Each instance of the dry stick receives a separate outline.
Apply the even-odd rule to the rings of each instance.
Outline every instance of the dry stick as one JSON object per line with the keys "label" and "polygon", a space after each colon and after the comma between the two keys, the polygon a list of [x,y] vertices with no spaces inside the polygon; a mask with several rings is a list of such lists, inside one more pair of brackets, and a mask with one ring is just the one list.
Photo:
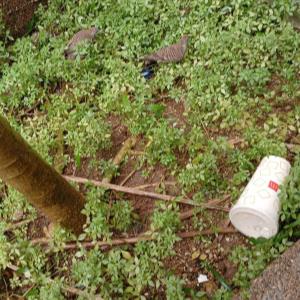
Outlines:
{"label": "dry stick", "polygon": [[131,154],[135,156],[142,155],[144,155],[144,152],[143,151],[131,150],[130,153]]}
{"label": "dry stick", "polygon": [[[115,184],[105,183],[99,181],[86,179],[86,178],[71,176],[66,176],[65,174],[64,178],[70,181],[76,182],[79,183],[92,183],[93,185],[113,190],[120,192],[136,195],[143,196],[156,199],[168,201],[176,201],[176,197],[144,191],[133,188],[116,185]],[[199,204],[194,203],[191,201],[187,199],[183,199],[181,200],[177,200],[177,203],[178,202],[191,205],[199,206]]]}
{"label": "dry stick", "polygon": [[176,182],[171,182],[168,181],[164,182],[159,182],[147,184],[142,185],[134,186],[131,188],[139,189],[143,189],[151,187],[156,187],[160,185],[161,184],[168,185],[172,185],[172,186],[176,185]]}
{"label": "dry stick", "polygon": [[228,211],[227,209],[221,207],[217,207],[213,205],[210,205],[210,203],[196,203],[191,200],[187,199],[176,199],[176,197],[168,195],[163,194],[159,194],[151,192],[139,190],[134,188],[126,187],[118,185],[107,183],[102,182],[94,180],[90,180],[85,178],[80,177],[70,176],[64,175],[63,177],[67,180],[79,183],[92,183],[93,185],[113,190],[120,192],[136,195],[167,201],[172,201],[176,202],[193,206],[197,206],[202,207],[209,209],[217,209],[221,210]]}
{"label": "dry stick", "polygon": [[20,117],[24,117],[26,116],[33,111],[40,105],[43,103],[43,98],[42,98],[38,100],[34,105],[23,112],[20,116]]}
{"label": "dry stick", "polygon": [[28,220],[23,220],[16,223],[14,223],[11,225],[7,227],[5,231],[11,231],[17,228],[27,224],[31,222],[33,220],[26,219]]}
{"label": "dry stick", "polygon": [[[128,238],[116,239],[109,241],[90,241],[82,242],[79,244],[75,242],[71,242],[64,245],[63,248],[65,250],[74,249],[80,246],[85,248],[89,248],[97,246],[102,247],[108,247],[121,245],[128,244],[134,244],[141,241],[146,241],[155,240],[155,237],[150,235],[142,234],[135,237]],[[176,235],[181,238],[189,238],[203,235],[222,234],[228,234],[238,232],[233,228],[216,228],[215,230],[211,229],[200,231],[180,232]],[[49,240],[44,238],[36,239],[30,242],[35,245],[46,246],[49,244]]]}
{"label": "dry stick", "polygon": [[233,228],[219,228],[221,229],[212,230],[214,229],[209,229],[201,231],[196,231],[184,232],[178,233],[178,236],[182,238],[190,238],[203,235],[221,234],[224,234],[237,233],[237,230]]}
{"label": "dry stick", "polygon": [[[181,215],[179,215],[180,220],[185,220],[191,217],[195,214],[195,210],[194,208],[179,214]],[[227,195],[221,199],[215,199],[211,200],[208,202],[211,206],[219,204],[222,202],[227,200],[230,196],[231,195]],[[224,208],[221,210],[225,210],[229,211],[229,209]],[[216,207],[220,208],[217,206],[216,206]],[[196,212],[197,214],[197,211]]]}
{"label": "dry stick", "polygon": [[92,296],[86,292],[82,290],[78,289],[74,287],[66,286],[62,286],[62,290],[65,292],[75,295],[79,296],[83,296],[85,299],[98,300],[103,300],[103,298],[99,295]]}
{"label": "dry stick", "polygon": [[[135,145],[137,141],[136,137],[132,136],[133,137],[129,137],[123,144],[123,145],[113,160],[113,164],[117,167],[121,164],[124,158],[131,148]],[[114,175],[110,174],[108,176],[102,179],[102,182],[105,183],[110,183]]]}
{"label": "dry stick", "polygon": [[163,95],[161,96],[151,100],[151,103],[157,103],[166,99],[171,99],[171,97],[167,95]]}
{"label": "dry stick", "polygon": [[242,138],[236,137],[238,138],[233,138],[228,140],[228,142],[232,144],[233,145],[235,145],[243,142],[246,141]]}
{"label": "dry stick", "polygon": [[134,175],[137,170],[135,169],[131,171],[120,184],[122,186]]}

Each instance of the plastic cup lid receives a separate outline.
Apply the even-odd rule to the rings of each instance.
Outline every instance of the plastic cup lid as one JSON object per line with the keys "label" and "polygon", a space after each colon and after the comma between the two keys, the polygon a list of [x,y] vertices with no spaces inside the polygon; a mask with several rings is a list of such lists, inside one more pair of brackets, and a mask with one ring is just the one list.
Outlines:
{"label": "plastic cup lid", "polygon": [[260,237],[269,238],[273,236],[277,233],[278,229],[278,223],[267,215],[254,209],[247,207],[233,207],[230,211],[229,216],[232,223],[236,229],[245,235],[251,237],[256,238]]}

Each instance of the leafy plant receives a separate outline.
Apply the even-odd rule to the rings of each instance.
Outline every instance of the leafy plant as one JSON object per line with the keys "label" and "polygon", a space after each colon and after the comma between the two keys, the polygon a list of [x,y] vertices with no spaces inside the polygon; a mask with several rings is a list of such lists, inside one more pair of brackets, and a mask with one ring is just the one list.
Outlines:
{"label": "leafy plant", "polygon": [[[59,159],[59,171],[69,174],[119,174],[112,164],[111,149],[116,146],[120,127],[129,135],[138,136],[141,149],[136,163],[141,167],[141,172],[150,176],[156,167],[177,179],[179,188],[197,203],[229,193],[236,200],[260,160],[267,155],[287,156],[286,142],[292,143],[300,133],[299,93],[300,37],[287,20],[296,10],[296,1],[280,0],[276,1],[232,0],[131,1],[91,0],[84,1],[57,0],[48,2],[47,7],[40,6],[30,29],[35,34],[12,40],[1,22],[0,29],[0,110],[24,137],[45,159],[56,167]],[[62,251],[64,243],[71,237],[61,229],[55,229],[53,239],[46,253],[27,242],[26,225],[7,231],[20,214],[26,219],[34,219],[37,213],[17,192],[2,185],[0,205],[0,270],[4,270],[8,264],[16,264],[18,269],[8,284],[15,289],[33,287],[26,295],[30,299],[45,298],[46,289],[48,298],[61,299],[63,291],[62,286],[67,283],[87,292],[87,298],[99,293],[104,299],[155,298],[159,292],[171,299],[197,298],[197,291],[186,291],[183,279],[170,273],[162,263],[165,258],[174,254],[174,243],[179,240],[175,232],[180,229],[179,208],[174,205],[159,204],[149,218],[148,232],[155,240],[138,242],[135,246],[124,246],[104,252],[96,248],[88,252],[82,248],[70,252]],[[282,210],[281,215],[282,227],[277,238],[262,242],[252,241],[244,248],[237,248],[231,256],[239,268],[234,281],[238,287],[246,288],[250,282],[270,261],[281,253],[299,233],[299,157],[288,180],[281,192]],[[136,212],[128,199],[116,200],[109,191],[87,185],[81,190],[87,195],[84,213],[87,217],[87,223],[78,243],[84,239],[114,239],[116,234],[129,235]],[[149,53],[177,41],[184,33],[190,36],[188,51],[183,61],[177,64],[162,64],[156,67],[151,81],[141,77],[142,64],[139,59]],[[79,47],[77,58],[73,61],[65,60],[63,53],[68,41],[79,29],[97,26],[100,31],[93,42]],[[202,212],[193,218],[199,230],[208,228],[212,221],[211,215]],[[220,289],[215,295],[216,299],[230,299],[230,294]]]}

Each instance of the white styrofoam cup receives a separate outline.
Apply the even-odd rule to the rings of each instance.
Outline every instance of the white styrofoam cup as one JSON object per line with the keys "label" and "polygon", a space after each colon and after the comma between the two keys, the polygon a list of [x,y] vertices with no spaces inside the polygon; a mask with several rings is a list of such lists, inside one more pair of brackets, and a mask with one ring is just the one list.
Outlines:
{"label": "white styrofoam cup", "polygon": [[247,236],[256,238],[261,237],[269,238],[277,234],[278,228],[280,202],[278,197],[279,191],[279,187],[289,173],[291,167],[289,162],[281,157],[272,156],[268,156],[263,159],[246,187],[237,202],[229,213],[229,218],[236,229]]}

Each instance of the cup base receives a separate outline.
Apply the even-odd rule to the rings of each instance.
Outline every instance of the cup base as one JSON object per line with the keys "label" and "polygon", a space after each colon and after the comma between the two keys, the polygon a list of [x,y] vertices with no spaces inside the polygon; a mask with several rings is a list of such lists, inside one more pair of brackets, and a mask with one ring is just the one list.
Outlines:
{"label": "cup base", "polygon": [[266,214],[260,211],[258,211],[249,207],[235,207],[230,210],[229,217],[232,223],[235,228],[246,236],[256,238],[260,237],[269,238],[277,234],[278,228],[278,220],[275,220]]}

